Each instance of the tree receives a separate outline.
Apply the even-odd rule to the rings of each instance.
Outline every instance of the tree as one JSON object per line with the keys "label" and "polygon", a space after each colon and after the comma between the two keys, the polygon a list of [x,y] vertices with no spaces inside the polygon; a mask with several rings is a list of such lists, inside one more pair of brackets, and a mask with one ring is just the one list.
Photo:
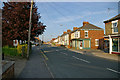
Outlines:
{"label": "tree", "polygon": [[[30,9],[31,5],[30,2],[3,2],[4,4],[2,11],[2,33],[3,45],[10,45],[8,44],[12,43],[12,41],[16,39],[19,40],[28,40],[28,35],[29,25]],[[40,14],[37,11],[38,8],[37,7],[35,4],[36,3],[33,3],[32,18],[31,36],[31,40],[36,34],[37,31],[38,33],[38,30],[44,31],[44,30],[46,26],[43,26],[39,25]]]}

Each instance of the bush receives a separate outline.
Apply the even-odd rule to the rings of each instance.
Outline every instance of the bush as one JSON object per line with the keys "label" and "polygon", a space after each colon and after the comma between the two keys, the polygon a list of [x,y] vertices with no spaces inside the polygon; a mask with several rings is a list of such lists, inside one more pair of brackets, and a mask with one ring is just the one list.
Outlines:
{"label": "bush", "polygon": [[57,44],[53,43],[51,44],[55,45]]}
{"label": "bush", "polygon": [[24,53],[27,54],[27,46],[28,48],[27,44],[18,45],[20,44],[18,44],[17,48],[18,54],[22,54],[23,52],[22,47],[25,47],[24,51],[25,49]]}
{"label": "bush", "polygon": [[[21,46],[19,43],[17,47],[12,47],[14,46],[10,47],[12,46],[6,46],[2,47],[2,51],[5,55],[12,56],[22,56],[20,55],[25,56],[26,56],[27,52],[28,45],[26,44],[22,44]],[[21,48],[24,47],[24,49]],[[31,52],[31,49],[30,50]],[[23,50],[24,50],[24,51],[23,52]],[[23,55],[23,53],[24,53],[24,54]]]}
{"label": "bush", "polygon": [[10,47],[8,46],[4,46],[3,48],[2,46],[2,51],[5,55],[14,56],[18,56],[17,48]]}

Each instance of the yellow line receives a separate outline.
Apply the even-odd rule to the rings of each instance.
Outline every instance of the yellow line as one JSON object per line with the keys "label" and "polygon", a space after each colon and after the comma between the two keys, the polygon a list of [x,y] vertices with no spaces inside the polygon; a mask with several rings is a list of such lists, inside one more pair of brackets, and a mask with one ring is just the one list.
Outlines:
{"label": "yellow line", "polygon": [[48,60],[48,57],[41,51],[43,56],[45,59],[46,60]]}

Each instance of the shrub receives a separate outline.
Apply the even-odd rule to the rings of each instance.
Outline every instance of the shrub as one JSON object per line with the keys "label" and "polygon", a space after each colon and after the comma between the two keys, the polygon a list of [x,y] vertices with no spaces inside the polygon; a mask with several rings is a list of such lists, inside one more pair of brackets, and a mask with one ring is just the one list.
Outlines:
{"label": "shrub", "polygon": [[27,54],[27,46],[28,48],[27,44],[21,44],[23,45],[18,44],[17,48],[18,54],[22,54],[23,52],[22,47],[25,47],[24,51],[25,49],[24,53]]}
{"label": "shrub", "polygon": [[14,56],[18,56],[17,48],[10,47],[8,46],[4,46],[3,48],[2,46],[2,51],[5,55]]}
{"label": "shrub", "polygon": [[[2,51],[5,55],[12,56],[22,56],[20,55],[25,56],[26,56],[27,52],[27,48],[28,48],[27,44],[22,44],[21,46],[19,43],[17,47],[12,47],[14,46],[10,47],[12,46],[6,46],[2,47]],[[24,55],[23,52],[22,47],[26,47],[24,49]]]}

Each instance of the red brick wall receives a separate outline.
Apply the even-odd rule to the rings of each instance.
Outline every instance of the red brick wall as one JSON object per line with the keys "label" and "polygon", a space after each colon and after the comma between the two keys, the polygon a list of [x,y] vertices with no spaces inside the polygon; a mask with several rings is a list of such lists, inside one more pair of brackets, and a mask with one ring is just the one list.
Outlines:
{"label": "red brick wall", "polygon": [[[88,30],[88,38],[92,39],[91,40],[91,48],[94,49],[100,48],[100,46],[95,46],[95,39],[103,39],[104,37],[104,30]],[[81,33],[81,38],[85,38],[84,30],[81,30],[80,35]],[[99,40],[99,43],[103,44],[104,43],[100,42],[102,40]],[[86,37],[86,39],[87,39],[87,38]]]}
{"label": "red brick wall", "polygon": [[95,39],[100,39],[104,38],[104,30],[90,30],[89,29],[88,34],[91,39],[91,47],[92,49],[96,49],[100,46],[95,46]]}
{"label": "red brick wall", "polygon": [[85,30],[81,30],[80,33],[80,38],[84,38],[84,34],[85,36],[84,31]]}

